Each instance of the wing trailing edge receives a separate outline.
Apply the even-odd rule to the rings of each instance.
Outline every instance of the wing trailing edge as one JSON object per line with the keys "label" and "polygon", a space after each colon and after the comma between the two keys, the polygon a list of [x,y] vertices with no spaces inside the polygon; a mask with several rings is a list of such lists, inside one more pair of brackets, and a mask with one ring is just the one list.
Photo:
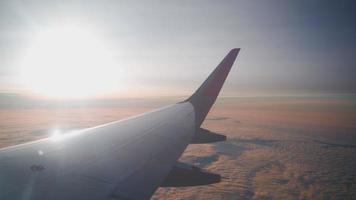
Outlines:
{"label": "wing trailing edge", "polygon": [[196,132],[190,143],[191,144],[201,144],[212,143],[217,142],[226,141],[227,137],[224,135],[217,133],[212,132],[206,129],[200,128],[199,127],[196,131]]}
{"label": "wing trailing edge", "polygon": [[172,168],[172,169],[165,179],[161,185],[161,187],[178,187],[199,186],[207,185],[211,184],[218,183],[221,181],[221,176],[218,174],[212,173],[201,169],[195,166],[179,162]]}

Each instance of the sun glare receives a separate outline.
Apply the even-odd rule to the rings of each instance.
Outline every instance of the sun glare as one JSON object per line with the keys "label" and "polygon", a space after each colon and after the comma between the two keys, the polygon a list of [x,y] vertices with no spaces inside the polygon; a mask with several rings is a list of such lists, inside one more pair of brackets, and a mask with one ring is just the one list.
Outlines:
{"label": "sun glare", "polygon": [[21,77],[27,87],[34,92],[50,97],[61,98],[79,98],[103,94],[111,92],[119,87],[120,75],[122,78],[122,72],[113,57],[112,52],[106,43],[101,40],[89,30],[69,26],[65,27],[62,26],[39,32],[35,35],[23,59]]}

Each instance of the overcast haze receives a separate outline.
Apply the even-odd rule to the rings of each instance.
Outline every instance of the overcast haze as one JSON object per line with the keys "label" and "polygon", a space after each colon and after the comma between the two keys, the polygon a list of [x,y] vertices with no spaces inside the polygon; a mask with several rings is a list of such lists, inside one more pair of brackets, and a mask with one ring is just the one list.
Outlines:
{"label": "overcast haze", "polygon": [[[118,68],[122,69],[123,75],[117,76],[122,78],[124,87],[137,91],[155,92],[159,95],[187,95],[197,88],[231,48],[238,47],[242,48],[236,64],[229,76],[223,95],[236,95],[244,93],[291,93],[295,92],[308,93],[351,93],[356,91],[356,38],[356,2],[351,0],[336,1],[322,0],[287,1],[283,0],[253,1],[248,0],[226,1],[205,1],[0,1],[0,88],[3,93],[23,93],[23,85],[17,80],[20,72],[19,62],[22,58],[24,49],[31,39],[35,31],[65,23],[88,27],[109,44]],[[119,90],[114,94],[120,94]]]}

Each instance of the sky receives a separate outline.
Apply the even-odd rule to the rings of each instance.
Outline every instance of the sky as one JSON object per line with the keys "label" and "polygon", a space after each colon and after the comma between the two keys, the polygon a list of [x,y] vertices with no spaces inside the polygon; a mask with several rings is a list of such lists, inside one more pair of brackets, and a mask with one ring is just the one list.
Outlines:
{"label": "sky", "polygon": [[231,72],[222,92],[225,97],[246,94],[342,93],[356,93],[356,2],[352,0],[333,1],[329,0],[240,0],[155,1],[2,1],[0,3],[0,93],[5,94],[37,94],[55,97],[89,97],[103,95],[100,91],[106,91],[105,95],[118,97],[137,96],[184,96],[193,92],[216,66],[230,49],[237,47],[241,48],[240,54],[234,67]]}

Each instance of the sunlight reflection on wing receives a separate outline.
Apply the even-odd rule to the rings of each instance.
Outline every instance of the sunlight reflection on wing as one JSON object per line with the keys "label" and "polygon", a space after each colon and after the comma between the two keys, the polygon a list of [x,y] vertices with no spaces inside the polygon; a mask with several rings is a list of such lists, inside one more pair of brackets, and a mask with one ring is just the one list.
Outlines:
{"label": "sunlight reflection on wing", "polygon": [[66,132],[64,132],[59,129],[54,129],[50,137],[48,138],[51,140],[55,142],[61,141],[65,139],[73,137],[81,133],[84,130],[74,130]]}
{"label": "sunlight reflection on wing", "polygon": [[56,129],[57,130],[54,130],[50,137],[51,140],[54,141],[58,141],[62,139],[63,139],[64,135],[62,134],[60,130]]}

